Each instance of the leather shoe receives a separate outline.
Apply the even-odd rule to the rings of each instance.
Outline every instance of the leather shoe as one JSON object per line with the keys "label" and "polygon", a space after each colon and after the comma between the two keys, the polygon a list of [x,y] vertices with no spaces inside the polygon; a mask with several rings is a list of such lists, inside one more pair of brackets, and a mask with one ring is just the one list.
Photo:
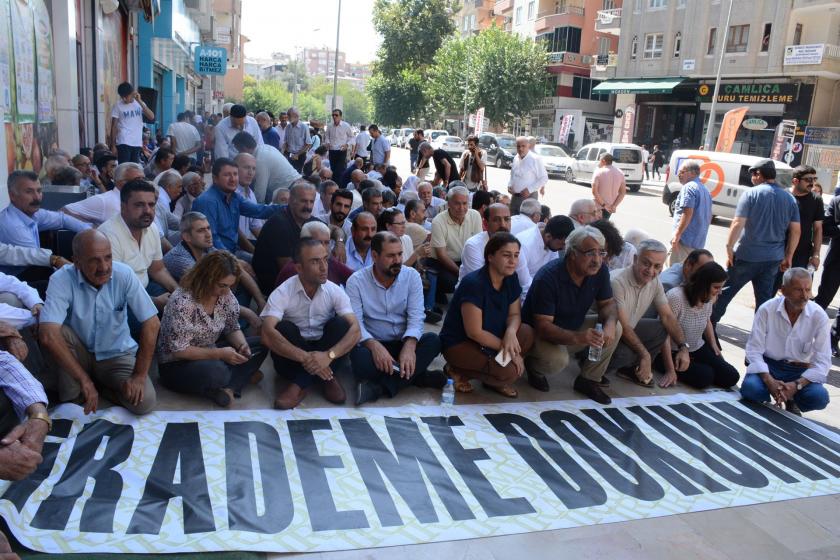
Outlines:
{"label": "leather shoe", "polygon": [[442,389],[446,383],[448,378],[441,370],[428,370],[419,374],[415,374],[412,378],[412,383],[416,386],[422,388]]}
{"label": "leather shoe", "polygon": [[436,324],[440,322],[442,318],[442,315],[432,310],[425,310],[425,322],[431,324]]}
{"label": "leather shoe", "polygon": [[281,391],[278,391],[274,402],[274,408],[281,410],[285,410],[292,409],[298,406],[306,396],[307,391],[294,383],[290,383],[286,388]]}
{"label": "leather shoe", "polygon": [[548,392],[550,388],[546,378],[544,375],[535,372],[527,371],[527,377],[528,383],[534,388],[539,391],[544,392]]}
{"label": "leather shoe", "polygon": [[609,387],[611,383],[609,378],[605,375],[604,375],[599,383],[601,387],[605,388]]}
{"label": "leather shoe", "polygon": [[372,382],[359,382],[357,385],[357,393],[355,403],[356,406],[361,406],[363,403],[376,401],[383,393],[382,387],[378,383]]}
{"label": "leather shoe", "polygon": [[334,378],[323,383],[323,394],[326,400],[334,404],[343,404],[346,399],[346,394],[340,382],[334,376]]}
{"label": "leather shoe", "polygon": [[794,400],[790,399],[785,402],[785,410],[790,413],[798,416],[802,416],[802,412]]}
{"label": "leather shoe", "polygon": [[603,390],[597,382],[583,378],[582,376],[578,376],[575,381],[573,389],[585,395],[591,399],[601,404],[611,404],[611,399]]}

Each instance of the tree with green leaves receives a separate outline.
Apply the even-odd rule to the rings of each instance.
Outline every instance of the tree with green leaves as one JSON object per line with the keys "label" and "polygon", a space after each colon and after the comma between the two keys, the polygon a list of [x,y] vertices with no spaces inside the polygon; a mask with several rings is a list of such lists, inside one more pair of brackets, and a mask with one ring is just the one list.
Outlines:
{"label": "tree with green leaves", "polygon": [[391,126],[398,126],[424,115],[427,110],[423,84],[435,54],[446,39],[454,33],[455,26],[451,16],[461,8],[458,0],[375,0],[373,12],[374,27],[383,39],[367,88],[372,104],[372,115],[375,121]]}
{"label": "tree with green leaves", "polygon": [[431,106],[439,112],[462,112],[466,98],[467,111],[473,112],[480,107],[485,108],[485,117],[495,124],[508,124],[516,117],[521,117],[532,111],[545,96],[545,71],[547,56],[543,45],[530,39],[507,33],[493,25],[477,35],[463,39],[454,38],[446,42],[436,54],[433,67],[429,71],[425,92]]}

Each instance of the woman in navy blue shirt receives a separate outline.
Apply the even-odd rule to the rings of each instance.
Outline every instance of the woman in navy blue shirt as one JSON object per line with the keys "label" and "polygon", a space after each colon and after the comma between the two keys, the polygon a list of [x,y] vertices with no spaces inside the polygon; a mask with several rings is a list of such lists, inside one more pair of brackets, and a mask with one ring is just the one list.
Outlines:
{"label": "woman in navy blue shirt", "polygon": [[[464,277],[457,287],[440,333],[444,356],[448,364],[448,372],[455,382],[456,391],[463,392],[473,391],[469,379],[480,379],[484,385],[507,397],[514,398],[519,395],[513,385],[525,372],[523,356],[531,347],[534,339],[532,328],[521,322],[521,288],[516,272],[521,243],[511,233],[499,232],[490,238],[484,249],[485,264],[482,268]],[[498,354],[501,362],[496,360]]]}

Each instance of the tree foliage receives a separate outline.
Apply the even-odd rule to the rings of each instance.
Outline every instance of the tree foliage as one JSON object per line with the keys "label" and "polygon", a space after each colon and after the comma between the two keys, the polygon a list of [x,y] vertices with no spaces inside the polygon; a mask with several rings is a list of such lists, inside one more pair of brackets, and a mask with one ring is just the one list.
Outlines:
{"label": "tree foliage", "polygon": [[426,94],[432,107],[439,112],[459,112],[463,110],[465,97],[468,111],[472,112],[481,107],[485,107],[485,117],[495,124],[507,124],[515,117],[522,116],[533,110],[545,94],[545,69],[547,56],[543,46],[529,39],[506,33],[495,25],[477,35],[463,39],[454,38],[446,42],[436,54],[426,85]]}
{"label": "tree foliage", "polygon": [[408,123],[415,119],[423,112],[425,101],[423,90],[423,77],[418,73],[406,69],[394,76],[382,73],[376,73],[369,79],[367,87],[372,103],[373,109],[372,113],[373,121],[386,126],[400,126]]}
{"label": "tree foliage", "polygon": [[[257,80],[246,78],[243,89],[243,102],[251,111],[267,110],[276,115],[292,106],[293,102],[293,95],[287,88],[286,84],[278,80]],[[322,77],[316,77],[308,79],[308,89],[298,92],[296,104],[302,119],[307,120],[316,119],[325,122],[330,109],[326,107],[326,95],[332,95],[332,81]],[[350,122],[365,123],[369,121],[369,101],[366,94],[350,83],[338,81],[338,95],[343,97],[345,118]]]}

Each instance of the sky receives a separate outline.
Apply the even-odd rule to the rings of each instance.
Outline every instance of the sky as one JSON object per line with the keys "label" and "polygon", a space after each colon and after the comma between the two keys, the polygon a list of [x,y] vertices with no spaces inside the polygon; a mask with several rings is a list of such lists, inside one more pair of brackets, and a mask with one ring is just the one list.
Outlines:
{"label": "sky", "polygon": [[[242,0],[242,32],[249,40],[245,47],[246,58],[269,58],[272,52],[281,52],[292,55],[304,47],[324,47],[335,48],[338,0]],[[341,31],[339,41],[339,51],[344,51],[348,62],[372,62],[381,39],[374,30],[371,20],[371,14],[374,0],[342,0]]]}

